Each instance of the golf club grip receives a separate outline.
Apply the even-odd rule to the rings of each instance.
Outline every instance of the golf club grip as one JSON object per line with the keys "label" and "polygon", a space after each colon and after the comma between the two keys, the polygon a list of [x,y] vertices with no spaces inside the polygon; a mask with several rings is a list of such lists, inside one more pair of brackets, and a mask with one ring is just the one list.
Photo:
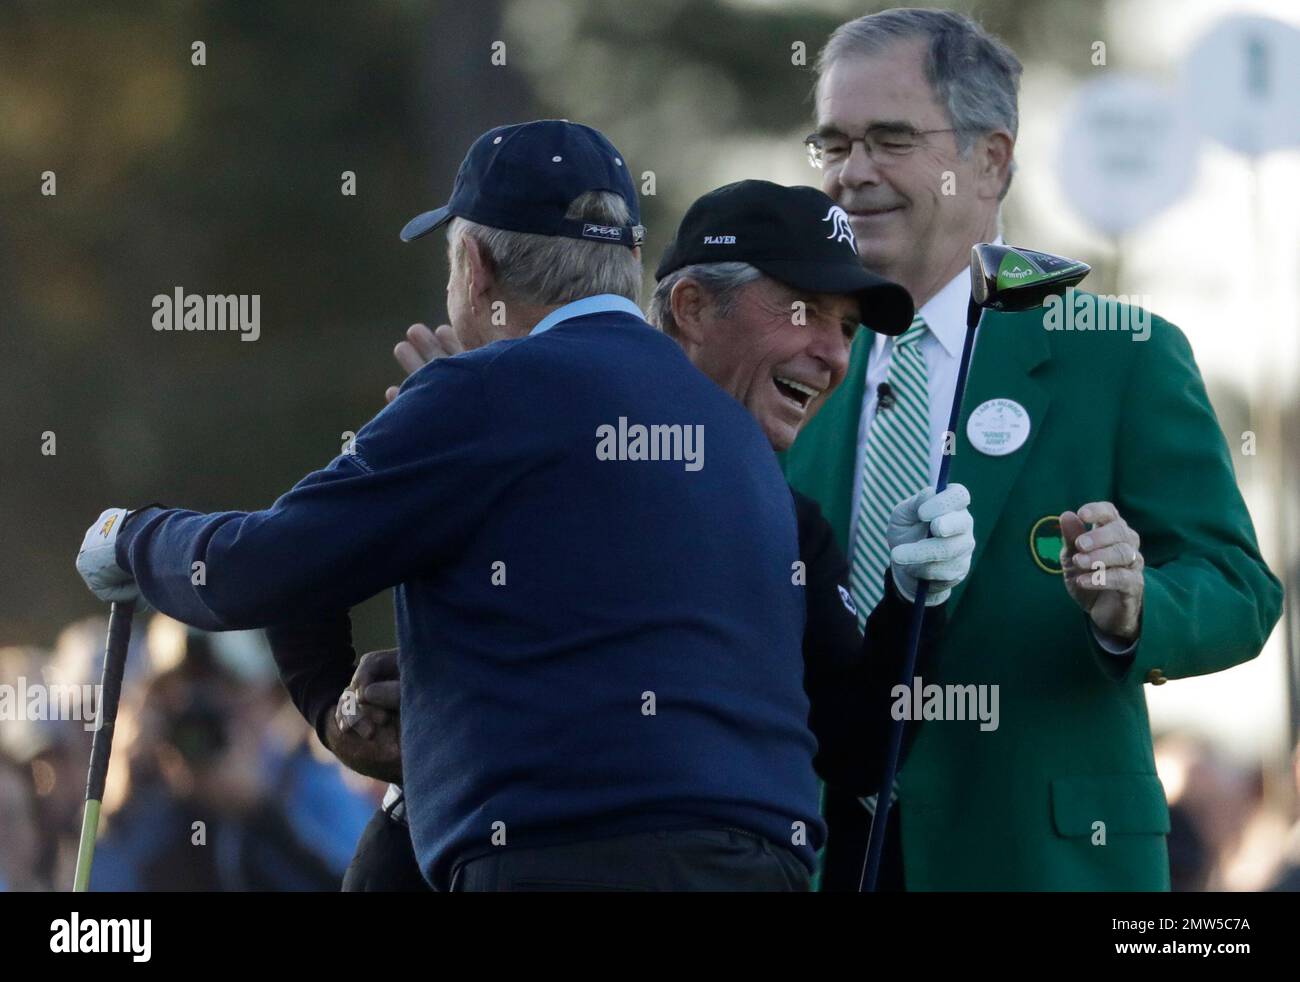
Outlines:
{"label": "golf club grip", "polygon": [[134,602],[113,602],[111,608],[102,673],[99,706],[99,724],[93,736],[90,765],[88,773],[86,801],[102,801],[103,794],[111,752],[134,610]]}

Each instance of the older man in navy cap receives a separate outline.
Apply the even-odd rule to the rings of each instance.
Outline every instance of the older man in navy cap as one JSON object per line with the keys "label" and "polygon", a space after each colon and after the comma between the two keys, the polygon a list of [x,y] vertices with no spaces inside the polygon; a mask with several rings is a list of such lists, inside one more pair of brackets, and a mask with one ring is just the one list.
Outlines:
{"label": "older man in navy cap", "polygon": [[[87,532],[77,567],[101,599],[142,599],[180,620],[210,630],[249,628],[344,609],[394,585],[400,650],[402,760],[412,840],[422,873],[434,886],[473,889],[804,889],[822,839],[801,648],[804,609],[794,508],[770,445],[752,415],[688,361],[679,345],[646,324],[635,304],[640,273],[636,195],[622,157],[599,132],[564,121],[543,121],[491,130],[471,147],[448,205],[411,222],[408,239],[452,221],[449,302],[455,332],[473,351],[430,364],[409,378],[394,401],[359,432],[352,447],[262,511],[207,514],[156,507],[109,511]],[[328,706],[315,720],[328,743],[338,734]],[[310,683],[336,695],[347,682],[321,678]]]}

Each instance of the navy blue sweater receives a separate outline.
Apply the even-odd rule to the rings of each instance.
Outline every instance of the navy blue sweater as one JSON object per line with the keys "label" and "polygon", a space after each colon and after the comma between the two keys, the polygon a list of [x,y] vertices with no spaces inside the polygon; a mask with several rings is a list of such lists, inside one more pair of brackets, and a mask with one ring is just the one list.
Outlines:
{"label": "navy blue sweater", "polygon": [[[264,512],[211,514],[151,508],[125,523],[117,554],[151,604],[182,621],[211,630],[258,627],[285,620],[286,611],[339,610],[394,585],[401,670],[403,769],[412,837],[422,870],[436,886],[446,886],[452,861],[508,845],[540,844],[655,829],[737,826],[795,849],[810,868],[823,838],[803,676],[804,595],[792,572],[798,556],[795,510],[770,446],[751,415],[688,362],[677,344],[628,313],[602,313],[571,319],[541,334],[427,364],[406,381],[398,398],[357,434],[355,448],[306,478]],[[600,459],[597,445],[622,416],[627,424],[703,427],[703,467],[680,460]],[[202,562],[205,582],[195,585],[194,562]]]}

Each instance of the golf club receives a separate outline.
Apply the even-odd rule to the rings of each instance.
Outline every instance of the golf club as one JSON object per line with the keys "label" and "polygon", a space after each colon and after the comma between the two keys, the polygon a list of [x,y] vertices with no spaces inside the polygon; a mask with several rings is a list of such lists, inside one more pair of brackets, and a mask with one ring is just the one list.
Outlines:
{"label": "golf club", "polygon": [[[970,264],[971,296],[968,306],[965,337],[947,431],[956,434],[976,331],[985,309],[1010,312],[1039,308],[1049,296],[1060,295],[1083,279],[1092,269],[1085,263],[1042,252],[982,242],[972,247]],[[885,835],[902,742],[904,720],[892,720],[885,767],[871,826],[859,891],[874,892],[877,885]],[[929,582],[919,581],[909,625],[908,641],[901,683],[908,686],[914,674]],[[935,492],[946,489],[952,454],[942,456]]]}
{"label": "golf club", "polygon": [[126,601],[112,603],[106,642],[100,689],[98,726],[93,737],[82,824],[75,873],[73,892],[84,892],[88,890],[97,834],[101,805],[109,763],[134,610],[134,602]]}

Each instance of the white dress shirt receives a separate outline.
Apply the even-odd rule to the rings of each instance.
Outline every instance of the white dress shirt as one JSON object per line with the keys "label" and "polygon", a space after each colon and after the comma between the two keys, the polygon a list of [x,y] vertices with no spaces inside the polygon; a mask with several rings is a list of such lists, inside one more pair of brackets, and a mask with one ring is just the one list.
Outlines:
{"label": "white dress shirt", "polygon": [[[965,335],[967,309],[970,296],[970,273],[963,269],[917,312],[925,321],[928,329],[918,343],[926,361],[930,420],[931,452],[929,484],[936,484],[942,459],[943,436],[947,428]],[[856,447],[851,528],[856,528],[861,486],[861,477],[869,431],[877,409],[879,385],[888,379],[895,338],[876,335],[868,363]]]}
{"label": "white dress shirt", "polygon": [[[931,486],[936,485],[942,460],[943,440],[949,420],[965,336],[967,310],[970,297],[970,273],[964,269],[917,311],[929,328],[918,343],[926,361],[930,421],[931,455],[928,481]],[[858,427],[850,529],[856,529],[861,492],[861,478],[870,427],[877,409],[879,385],[887,380],[896,338],[876,335],[867,367],[863,403]],[[1118,657],[1134,653],[1137,641],[1130,642],[1105,634],[1090,624],[1093,635],[1104,650]],[[978,331],[974,343],[978,345]]]}

